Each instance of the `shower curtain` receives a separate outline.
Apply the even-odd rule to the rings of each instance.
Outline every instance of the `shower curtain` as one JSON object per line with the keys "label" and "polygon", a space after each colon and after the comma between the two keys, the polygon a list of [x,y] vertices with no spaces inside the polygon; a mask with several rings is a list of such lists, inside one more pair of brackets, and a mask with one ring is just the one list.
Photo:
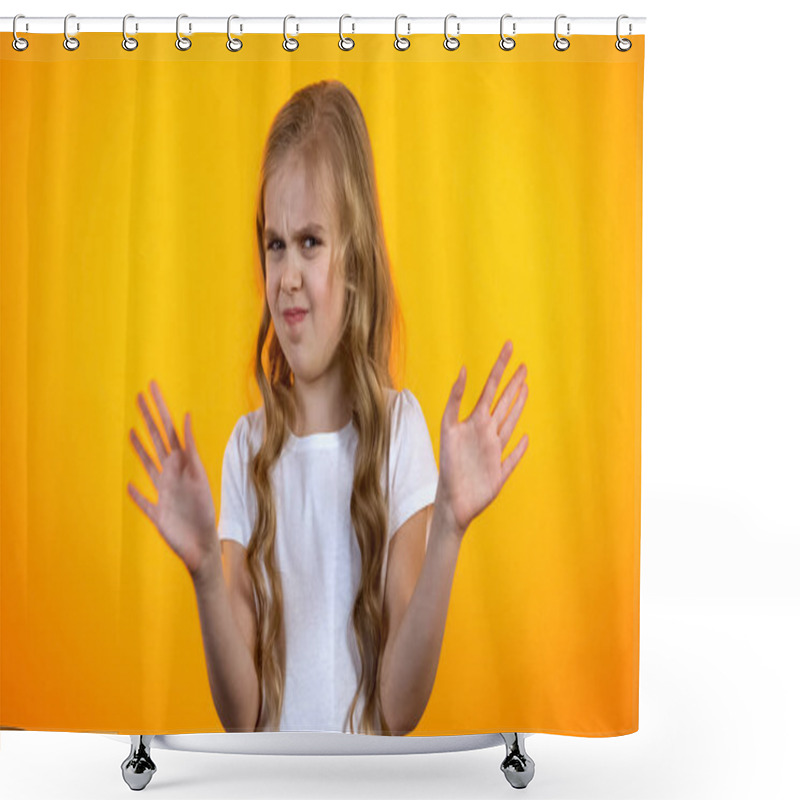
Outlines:
{"label": "shower curtain", "polygon": [[[195,454],[205,473],[217,531],[242,537],[240,557],[258,525],[246,449],[266,404],[256,378],[257,342],[272,284],[271,340],[276,350],[262,349],[265,376],[276,351],[315,377],[332,340],[322,337],[332,272],[306,245],[334,254],[332,240],[284,235],[300,208],[276,188],[264,224],[277,229],[265,239],[274,285],[261,272],[256,211],[260,172],[271,125],[295,92],[326,80],[346,87],[363,115],[374,165],[364,160],[360,179],[374,169],[375,204],[396,304],[389,371],[406,416],[391,472],[399,491],[385,518],[350,504],[360,482],[339,468],[336,491],[315,481],[324,473],[324,448],[275,487],[277,536],[300,538],[318,557],[291,561],[288,538],[276,547],[286,615],[292,615],[284,684],[312,705],[328,705],[346,671],[315,673],[314,662],[353,644],[354,608],[363,548],[386,546],[377,599],[387,598],[388,534],[410,519],[418,521],[396,553],[392,646],[382,699],[401,734],[423,736],[519,731],[595,737],[638,731],[640,492],[642,119],[644,36],[620,53],[614,34],[576,36],[562,53],[545,34],[517,36],[515,49],[504,51],[495,35],[464,36],[457,50],[447,50],[437,34],[411,36],[412,47],[398,52],[392,35],[354,35],[355,47],[343,52],[335,34],[301,34],[297,51],[284,51],[282,35],[250,35],[239,53],[226,50],[226,34],[194,34],[192,48],[181,52],[172,33],[149,34],[129,53],[114,33],[82,34],[79,50],[67,51],[61,35],[29,35],[30,48],[18,53],[1,34],[1,350],[0,727],[49,731],[137,733],[196,733],[225,731],[210,677],[195,576],[135,499],[130,485],[155,506],[159,496],[135,440],[162,471],[140,397],[164,440],[171,439],[155,393],[164,399],[187,463]],[[342,407],[315,428],[310,406],[292,424],[292,441],[341,443]],[[375,285],[358,304],[367,331],[384,312]],[[366,355],[352,354],[359,392],[376,402]],[[335,205],[352,242],[365,212],[348,194],[347,212]],[[350,523],[348,549],[325,549],[339,517]],[[344,296],[365,290],[378,267],[377,250],[359,264],[368,271]],[[325,599],[339,598],[338,618],[351,628],[331,627]],[[310,319],[278,318],[287,304],[310,308]],[[330,510],[330,529],[311,514],[317,503]],[[314,647],[302,624],[326,631]],[[313,203],[324,196],[325,181],[303,198]],[[337,161],[330,180],[351,174]]]}

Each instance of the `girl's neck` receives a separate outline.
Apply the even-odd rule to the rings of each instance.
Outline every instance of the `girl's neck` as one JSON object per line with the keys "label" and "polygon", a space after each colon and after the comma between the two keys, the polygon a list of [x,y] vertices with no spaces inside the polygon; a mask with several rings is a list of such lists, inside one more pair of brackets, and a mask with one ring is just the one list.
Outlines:
{"label": "girl's neck", "polygon": [[332,397],[321,394],[314,395],[307,392],[300,394],[296,386],[292,390],[292,398],[294,403],[295,419],[294,427],[289,426],[295,436],[306,436],[318,433],[338,431],[345,427],[352,418],[352,402],[348,399],[343,399],[340,394]]}

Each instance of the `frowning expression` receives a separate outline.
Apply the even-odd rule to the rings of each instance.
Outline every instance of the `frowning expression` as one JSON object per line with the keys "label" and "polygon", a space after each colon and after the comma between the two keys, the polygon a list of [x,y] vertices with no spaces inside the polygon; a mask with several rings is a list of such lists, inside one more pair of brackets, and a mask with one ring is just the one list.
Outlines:
{"label": "frowning expression", "polygon": [[[307,382],[313,380],[328,369],[336,353],[341,333],[345,295],[343,278],[332,262],[332,239],[336,222],[331,218],[326,205],[307,180],[303,161],[290,157],[268,181],[264,199],[267,299],[280,345],[296,378]],[[288,313],[294,308],[303,312],[296,315]]]}

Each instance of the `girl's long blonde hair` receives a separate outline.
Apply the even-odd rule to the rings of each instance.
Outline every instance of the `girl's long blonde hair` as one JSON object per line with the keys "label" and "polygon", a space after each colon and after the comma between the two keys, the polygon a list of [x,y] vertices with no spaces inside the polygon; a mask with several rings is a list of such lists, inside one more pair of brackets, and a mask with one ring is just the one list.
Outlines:
{"label": "girl's long blonde hair", "polygon": [[276,566],[276,510],[270,473],[288,437],[285,428],[296,421],[292,394],[293,374],[278,341],[267,301],[264,204],[266,185],[288,158],[301,157],[310,184],[319,190],[334,219],[331,268],[341,271],[345,285],[344,315],[337,358],[341,360],[344,382],[353,392],[353,423],[358,435],[350,513],[361,556],[361,577],[351,616],[361,665],[357,688],[348,711],[350,731],[354,733],[354,714],[360,692],[364,701],[359,732],[389,734],[381,703],[380,674],[388,623],[383,607],[382,569],[388,518],[387,496],[380,484],[382,463],[387,475],[390,428],[387,387],[394,388],[390,365],[393,358],[394,327],[403,323],[395,296],[378,199],[371,145],[361,108],[351,91],[338,80],[326,80],[300,88],[280,110],[271,124],[263,155],[257,197],[256,232],[264,293],[263,312],[257,338],[255,376],[263,399],[264,439],[248,466],[258,503],[258,515],[247,550],[247,566],[256,591],[257,642],[254,657],[261,701],[255,730],[279,730],[285,685],[286,653],[281,578]]}

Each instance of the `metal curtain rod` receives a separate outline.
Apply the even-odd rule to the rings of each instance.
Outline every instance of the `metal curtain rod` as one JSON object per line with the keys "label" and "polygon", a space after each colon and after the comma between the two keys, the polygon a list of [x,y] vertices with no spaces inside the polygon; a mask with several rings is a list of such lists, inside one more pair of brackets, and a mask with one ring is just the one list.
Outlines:
{"label": "metal curtain rod", "polygon": [[[339,17],[245,17],[233,16],[231,28],[238,34],[284,33],[285,19],[291,19],[288,28],[291,33],[338,33],[342,30],[347,33],[395,33],[396,24],[403,35],[418,33],[444,33],[445,17],[410,17],[402,14],[397,17],[354,17],[346,14]],[[558,36],[568,36],[573,34],[614,35],[617,31],[617,17],[572,17],[560,14],[557,22]],[[499,34],[501,17],[460,17],[452,13],[447,19],[449,36],[468,34]],[[123,17],[86,17],[68,14],[69,35],[100,32],[122,32]],[[556,17],[515,17],[507,13],[503,22],[505,35],[537,33],[554,33]],[[126,23],[127,35],[176,31],[176,17],[139,17],[128,15]],[[65,33],[65,17],[39,17],[19,15],[16,21],[16,33]],[[200,32],[228,32],[229,17],[199,17],[181,14],[181,34],[186,36]],[[646,17],[623,17],[619,31],[621,35],[643,34]],[[0,30],[11,32],[14,17],[0,17]]]}

